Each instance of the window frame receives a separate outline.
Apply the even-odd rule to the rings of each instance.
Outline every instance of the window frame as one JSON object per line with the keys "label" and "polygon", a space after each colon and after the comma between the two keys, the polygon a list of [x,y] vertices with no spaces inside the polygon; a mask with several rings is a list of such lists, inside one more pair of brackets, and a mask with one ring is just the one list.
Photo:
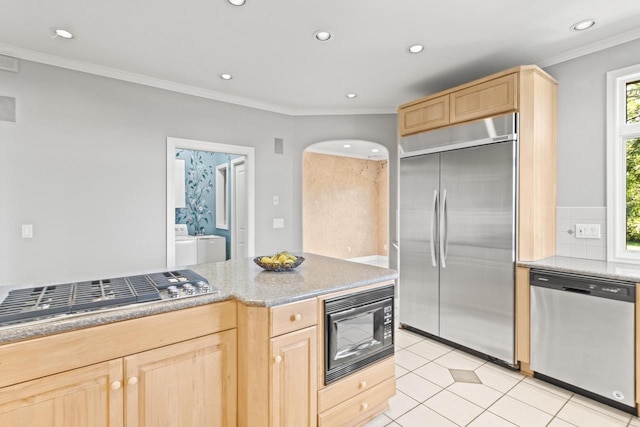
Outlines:
{"label": "window frame", "polygon": [[224,163],[216,166],[216,175],[215,182],[216,194],[215,198],[216,204],[216,228],[221,229],[228,230],[228,226],[229,186],[228,184],[229,180],[229,168],[227,163]]}
{"label": "window frame", "polygon": [[640,64],[607,72],[607,260],[613,262],[640,263],[640,251],[630,251],[626,249],[626,140],[640,137],[640,123],[626,124],[626,84],[640,79]]}

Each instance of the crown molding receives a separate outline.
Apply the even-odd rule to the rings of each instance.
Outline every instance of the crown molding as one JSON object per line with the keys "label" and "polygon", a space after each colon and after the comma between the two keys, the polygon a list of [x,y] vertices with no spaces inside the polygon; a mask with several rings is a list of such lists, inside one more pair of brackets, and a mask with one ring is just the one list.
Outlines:
{"label": "crown molding", "polygon": [[345,109],[294,109],[241,97],[152,77],[146,75],[129,72],[86,62],[65,58],[59,56],[31,50],[11,45],[0,43],[0,54],[25,60],[82,72],[123,81],[171,91],[246,107],[292,116],[331,115],[393,114],[397,114],[395,107],[372,109],[349,110]]}
{"label": "crown molding", "polygon": [[539,67],[544,68],[593,53],[631,41],[640,38],[640,27],[623,33],[576,48],[566,51],[558,55],[535,62]]}

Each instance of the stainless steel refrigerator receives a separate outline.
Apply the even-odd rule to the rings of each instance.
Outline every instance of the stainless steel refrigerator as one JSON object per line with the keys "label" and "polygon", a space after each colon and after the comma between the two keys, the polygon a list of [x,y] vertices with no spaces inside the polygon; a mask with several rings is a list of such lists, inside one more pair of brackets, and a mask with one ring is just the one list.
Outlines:
{"label": "stainless steel refrigerator", "polygon": [[402,324],[514,365],[514,312],[516,200],[517,115],[513,114],[401,138],[400,183],[400,206],[399,319]]}

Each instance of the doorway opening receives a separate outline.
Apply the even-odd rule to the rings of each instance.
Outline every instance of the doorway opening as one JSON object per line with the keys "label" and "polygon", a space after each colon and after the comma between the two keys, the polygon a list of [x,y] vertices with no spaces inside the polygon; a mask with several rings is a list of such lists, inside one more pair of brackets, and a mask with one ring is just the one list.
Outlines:
{"label": "doorway opening", "polygon": [[389,205],[388,150],[382,145],[371,141],[355,140],[333,140],[316,143],[310,146],[303,152],[302,185],[303,215],[303,251],[384,267],[388,267],[389,239]]}
{"label": "doorway opening", "polygon": [[[187,259],[192,260],[193,255],[185,258],[185,254],[196,253],[196,263],[208,262],[241,257],[253,256],[255,245],[255,211],[254,148],[209,142],[168,137],[167,145],[167,267],[171,269],[177,266],[188,265],[183,260]],[[211,256],[211,251],[218,253],[219,249],[224,251],[222,256]],[[190,253],[186,246],[194,248]],[[186,236],[176,236],[176,234],[186,234]],[[222,244],[224,249],[218,248]]]}

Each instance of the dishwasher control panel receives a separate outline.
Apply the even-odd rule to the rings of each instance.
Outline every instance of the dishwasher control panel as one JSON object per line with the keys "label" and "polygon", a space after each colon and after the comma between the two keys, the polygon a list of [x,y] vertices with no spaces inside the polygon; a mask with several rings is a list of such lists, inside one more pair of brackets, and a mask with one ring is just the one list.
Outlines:
{"label": "dishwasher control panel", "polygon": [[564,291],[604,298],[633,302],[635,301],[635,294],[636,288],[635,283],[581,275],[545,271],[532,269],[530,275],[530,285],[537,286]]}

